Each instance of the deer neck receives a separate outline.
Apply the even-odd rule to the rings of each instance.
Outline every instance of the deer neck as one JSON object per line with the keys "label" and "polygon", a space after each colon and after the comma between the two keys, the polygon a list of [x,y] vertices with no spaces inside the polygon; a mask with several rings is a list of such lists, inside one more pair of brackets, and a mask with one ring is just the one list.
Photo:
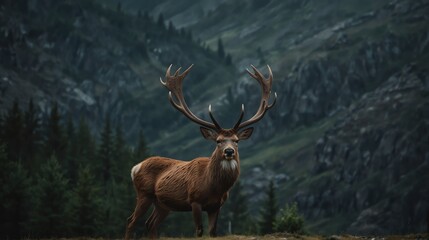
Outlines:
{"label": "deer neck", "polygon": [[224,193],[230,189],[237,179],[239,175],[240,171],[240,167],[239,154],[236,155],[236,159],[232,160],[227,160],[223,158],[222,154],[218,154],[216,150],[210,158],[210,162],[207,168],[208,174],[207,172],[209,184],[213,190],[220,193]]}

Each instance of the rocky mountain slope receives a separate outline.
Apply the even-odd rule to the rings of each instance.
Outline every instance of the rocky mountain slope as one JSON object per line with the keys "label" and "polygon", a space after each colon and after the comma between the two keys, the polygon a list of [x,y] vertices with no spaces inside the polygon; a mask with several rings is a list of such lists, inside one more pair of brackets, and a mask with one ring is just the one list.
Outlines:
{"label": "rocky mountain slope", "polygon": [[[140,126],[144,129],[153,153],[184,159],[210,154],[214,146],[202,139],[196,126],[190,123],[169,105],[166,91],[160,87],[157,79],[170,63],[183,66],[196,63],[185,84],[187,97],[198,114],[203,115],[209,102],[214,105],[215,113],[224,125],[232,124],[242,103],[246,103],[248,115],[252,114],[259,99],[257,84],[242,71],[251,63],[266,71],[263,65],[270,64],[274,71],[274,90],[279,94],[277,106],[259,123],[251,140],[240,144],[243,169],[241,178],[254,213],[270,178],[276,181],[280,203],[297,201],[300,209],[305,214],[308,230],[318,233],[346,232],[364,234],[401,233],[423,231],[428,207],[428,193],[424,183],[428,182],[428,101],[429,23],[427,15],[429,4],[428,0],[363,1],[351,0],[338,2],[309,0],[305,1],[209,1],[147,1],[123,0],[119,6],[116,1],[104,2],[100,5],[86,1],[46,1],[28,1],[26,5],[14,4],[22,1],[8,1],[0,6],[0,94],[2,111],[17,97],[24,103],[31,96],[46,113],[50,102],[56,98],[64,112],[72,112],[76,119],[82,113],[90,118],[95,129],[108,112],[113,120],[126,126],[130,142]],[[166,23],[171,20],[176,25],[192,30],[193,36],[215,50],[219,37],[223,40],[227,52],[232,53],[234,66],[228,66],[211,51],[202,47],[180,31],[170,31],[144,14],[136,16],[138,8],[155,16],[163,12]]]}
{"label": "rocky mountain slope", "polygon": [[[339,117],[334,125],[317,141],[313,158],[315,164],[309,178],[295,181],[300,190],[293,196],[309,219],[313,219],[318,224],[328,224],[337,225],[347,232],[358,234],[386,234],[390,233],[423,232],[427,229],[426,219],[429,212],[429,192],[426,184],[429,180],[429,102],[429,73],[425,70],[414,69],[414,66],[408,66],[392,76],[373,92],[367,93],[350,107],[343,116]],[[342,217],[347,221],[339,221]]]}
{"label": "rocky mountain slope", "polygon": [[[427,94],[425,69],[428,61],[428,22],[425,14],[429,5],[428,1],[401,1],[381,2],[363,7],[355,6],[353,0],[343,5],[321,7],[319,16],[316,2],[309,1],[301,7],[292,11],[297,15],[289,21],[278,20],[285,15],[272,14],[273,8],[282,4],[275,1],[271,2],[260,9],[260,15],[270,14],[275,17],[246,18],[242,13],[223,18],[221,23],[214,21],[204,24],[212,16],[222,16],[222,11],[233,11],[232,4],[224,3],[228,8],[220,7],[191,27],[197,32],[198,27],[212,29],[213,39],[202,32],[201,37],[209,42],[225,34],[230,36],[231,42],[225,41],[228,49],[241,59],[235,64],[242,67],[241,60],[274,63],[275,89],[279,95],[279,102],[275,110],[266,117],[255,132],[254,140],[249,143],[242,143],[243,179],[252,204],[257,204],[267,184],[267,176],[273,177],[278,184],[280,201],[297,201],[305,214],[311,231],[325,233],[342,231],[364,234],[377,234],[423,231],[426,222],[427,192],[421,189],[421,183],[428,182],[424,175],[426,153],[425,144],[419,144],[428,137],[424,135],[419,138],[408,138],[397,149],[401,149],[408,145],[419,145],[419,150],[403,153],[415,162],[405,169],[398,161],[393,161],[388,169],[378,168],[368,172],[356,165],[372,159],[372,164],[384,166],[384,159],[396,159],[396,151],[381,154],[371,152],[354,156],[352,160],[345,161],[342,156],[338,156],[339,162],[332,167],[336,170],[325,170],[319,162],[321,139],[336,131],[339,125],[346,124],[350,111],[357,111],[355,105],[364,104],[370,109],[377,109],[379,114],[349,123],[373,130],[382,136],[392,131],[399,131],[406,135],[413,130],[406,127],[425,123],[427,119],[422,106],[412,114],[405,110],[415,107],[421,98],[412,99],[407,107],[397,109],[398,113],[392,119],[388,108],[379,106],[386,98],[379,93],[391,90],[394,80],[405,82],[420,79],[421,84],[411,83],[416,92],[410,93],[411,98]],[[274,31],[274,37],[269,34],[252,34],[239,41],[243,47],[236,51],[233,42],[241,38],[237,29],[248,30],[250,24],[277,20],[279,25],[288,24],[297,31],[302,29],[303,35],[298,41],[294,37],[276,38],[278,31]],[[232,94],[225,102],[235,106],[242,102],[256,102],[259,96],[247,94],[257,89],[244,79],[232,87]],[[346,127],[340,130],[347,136],[340,141],[351,149],[364,145],[381,151],[372,136],[355,134],[353,128]],[[348,183],[342,178],[336,180],[335,171],[359,171],[361,179],[373,179],[375,182],[368,181]],[[311,21],[320,21],[321,24],[310,23],[313,28],[301,29],[299,13],[303,11],[312,12]],[[258,44],[262,42],[276,42],[264,56],[256,56],[257,45],[245,45],[249,37],[249,44]],[[166,151],[171,155],[196,156],[185,147]],[[392,172],[402,172],[397,179],[404,175],[404,181],[390,182]],[[399,72],[412,61],[417,72],[406,70],[398,77]],[[335,15],[343,7],[349,7],[349,14],[339,16]],[[189,147],[196,145],[210,152],[203,142],[192,142]],[[226,30],[220,26],[229,21],[236,27]],[[377,100],[371,101],[362,100],[371,95]],[[332,21],[322,21],[323,17],[332,16]],[[162,145],[155,142],[154,147],[162,150]],[[416,115],[415,120],[409,119],[408,114]],[[380,126],[383,121],[392,129]],[[380,194],[373,197],[371,191],[375,191]],[[247,51],[253,52],[253,57],[249,57]],[[399,92],[408,90],[397,87]],[[187,140],[179,137],[178,142]],[[401,189],[394,194],[396,188]]]}
{"label": "rocky mountain slope", "polygon": [[[221,90],[229,85],[229,81],[235,74],[235,70],[227,66],[212,52],[206,50],[193,40],[186,31],[180,31],[157,22],[148,16],[129,15],[119,9],[107,8],[93,1],[4,1],[0,6],[0,82],[1,96],[0,109],[4,110],[17,98],[24,107],[31,97],[45,114],[49,112],[53,101],[58,101],[61,111],[71,115],[75,119],[86,116],[96,131],[105,117],[109,115],[113,122],[127,127],[126,131],[129,138],[133,139],[142,127],[149,137],[157,136],[160,131],[153,131],[155,126],[168,130],[172,125],[167,123],[173,120],[163,116],[166,111],[174,112],[168,104],[168,94],[159,82],[159,77],[163,76],[168,65],[182,66],[186,67],[195,62],[196,64],[185,85],[188,94],[193,96],[192,103],[196,105],[200,102],[215,97],[210,92],[203,95],[197,93],[215,79],[223,84],[217,85],[217,89]],[[219,79],[219,74],[225,77]],[[198,105],[195,111],[199,111]]]}

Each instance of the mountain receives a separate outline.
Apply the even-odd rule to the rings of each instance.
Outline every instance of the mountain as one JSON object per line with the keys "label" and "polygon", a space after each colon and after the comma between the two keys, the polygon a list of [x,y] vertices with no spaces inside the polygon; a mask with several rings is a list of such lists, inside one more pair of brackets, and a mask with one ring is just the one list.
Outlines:
{"label": "mountain", "polygon": [[[428,101],[429,23],[427,15],[429,4],[428,0],[334,1],[297,0],[177,1],[53,1],[45,0],[40,2],[28,1],[28,5],[17,4],[25,1],[6,1],[0,9],[1,98],[0,109],[6,109],[17,96],[23,103],[31,96],[46,113],[51,101],[57,99],[64,112],[71,112],[76,119],[82,114],[91,119],[95,132],[106,113],[127,127],[128,141],[133,141],[137,129],[143,128],[153,154],[185,159],[209,155],[215,146],[202,139],[197,127],[170,106],[166,92],[157,81],[170,63],[186,67],[192,63],[196,64],[187,79],[184,90],[193,110],[207,119],[207,105],[212,102],[215,116],[227,127],[235,121],[242,103],[246,104],[246,118],[254,112],[260,96],[257,84],[246,75],[244,69],[252,63],[266,74],[265,63],[272,67],[274,75],[273,89],[278,95],[277,105],[257,125],[250,141],[239,143],[243,167],[241,179],[253,213],[258,213],[258,204],[271,178],[275,180],[280,204],[297,201],[300,212],[304,214],[308,230],[315,233],[393,234],[425,231],[429,194],[425,185],[428,181]],[[214,52],[220,40],[232,58],[232,65],[228,65]],[[181,30],[165,27],[170,22]]]}
{"label": "mountain", "polygon": [[[278,105],[258,126],[250,143],[240,143],[243,168],[242,177],[255,213],[267,184],[267,178],[274,178],[278,185],[280,202],[296,201],[306,218],[310,231],[322,233],[345,232],[363,234],[380,234],[425,231],[428,193],[422,186],[428,181],[424,173],[427,169],[427,150],[425,146],[428,115],[423,114],[427,97],[428,25],[426,14],[428,7],[428,1],[343,1],[334,3],[322,1],[245,1],[223,2],[199,15],[193,15],[199,21],[191,21],[180,17],[199,7],[201,3],[192,2],[183,10],[175,11],[170,6],[171,1],[164,1],[153,8],[156,14],[162,12],[170,20],[180,22],[210,46],[215,49],[218,39],[222,39],[226,50],[231,53],[237,68],[241,69],[250,63],[270,64],[275,72],[274,89],[278,94]],[[246,81],[234,85],[227,103],[236,106],[240,103],[254,102],[259,99],[250,93],[257,89]],[[388,106],[394,106],[394,102],[386,102],[385,98],[394,99],[397,93],[410,98],[405,106],[396,108],[394,117]],[[204,143],[193,142],[186,147],[169,149],[169,155],[179,155],[189,151],[186,158],[196,154],[187,150],[196,145],[204,150]],[[393,131],[405,136],[398,145],[386,150],[385,141]],[[176,132],[177,142],[186,141],[182,134]],[[164,149],[160,141],[154,143],[153,148]],[[398,160],[398,151],[405,151],[403,159]],[[323,159],[331,159],[329,167],[324,166]],[[366,109],[377,109],[367,113],[362,106]],[[360,113],[352,118],[353,111]],[[404,162],[411,162],[404,168]],[[416,133],[415,126],[420,126]]]}
{"label": "mountain", "polygon": [[[215,97],[216,91],[206,92],[202,95],[198,93],[215,79],[219,84],[209,88],[223,92],[236,74],[234,69],[224,63],[215,53],[204,48],[194,40],[187,31],[179,31],[172,26],[168,27],[146,15],[129,15],[119,9],[114,9],[103,6],[94,1],[47,1],[6,1],[1,4],[0,13],[1,33],[0,37],[1,101],[0,109],[5,110],[17,98],[24,107],[31,97],[46,116],[49,112],[53,102],[57,101],[63,114],[71,115],[76,120],[82,117],[88,118],[95,131],[100,128],[100,123],[108,114],[113,122],[127,127],[127,135],[129,140],[135,139],[139,129],[143,128],[148,138],[156,138],[161,128],[168,130],[182,123],[171,124],[176,113],[168,102],[168,93],[159,82],[159,77],[164,75],[168,65],[173,64],[175,69],[180,66],[187,67],[193,63],[195,65],[185,84],[187,96],[192,96],[191,106]],[[164,115],[169,111],[173,115]],[[197,113],[200,107],[196,106]]]}

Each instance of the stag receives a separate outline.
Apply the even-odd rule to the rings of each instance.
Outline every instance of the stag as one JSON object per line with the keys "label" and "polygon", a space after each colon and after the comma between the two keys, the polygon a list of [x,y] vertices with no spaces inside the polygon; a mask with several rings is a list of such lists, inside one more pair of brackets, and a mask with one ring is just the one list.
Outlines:
{"label": "stag", "polygon": [[193,65],[180,74],[180,68],[171,76],[171,64],[166,72],[165,81],[160,79],[161,83],[169,90],[169,101],[174,107],[192,121],[198,124],[203,137],[216,142],[216,148],[210,157],[201,157],[188,161],[184,161],[158,156],[149,158],[135,165],[131,171],[131,176],[137,195],[136,208],[128,219],[128,223],[126,228],[125,239],[129,238],[137,219],[146,213],[150,206],[154,204],[154,209],[145,224],[151,238],[158,237],[157,229],[162,220],[166,218],[170,211],[192,211],[196,232],[196,236],[201,237],[203,233],[202,218],[202,212],[206,211],[208,215],[210,236],[216,236],[216,226],[220,208],[227,198],[228,192],[238,178],[240,171],[240,162],[238,150],[238,142],[249,138],[253,131],[253,127],[247,127],[262,119],[268,109],[272,108],[276,101],[277,96],[275,92],[272,104],[268,103],[270,97],[273,75],[268,65],[269,77],[265,78],[252,64],[253,72],[246,69],[250,76],[257,80],[262,89],[262,97],[256,114],[246,121],[242,122],[244,114],[244,105],[241,106],[241,112],[238,120],[233,128],[227,129],[221,127],[214,117],[210,105],[208,109],[211,123],[199,118],[191,111],[185,101],[182,89],[183,80],[189,72]]}

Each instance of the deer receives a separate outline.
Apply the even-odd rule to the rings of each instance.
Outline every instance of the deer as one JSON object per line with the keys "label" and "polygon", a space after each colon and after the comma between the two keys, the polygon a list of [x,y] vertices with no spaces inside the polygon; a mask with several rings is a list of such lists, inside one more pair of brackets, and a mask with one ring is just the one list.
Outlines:
{"label": "deer", "polygon": [[251,64],[253,71],[246,70],[252,78],[257,80],[262,89],[262,95],[257,112],[249,119],[243,122],[244,110],[244,104],[241,105],[241,112],[238,120],[233,127],[228,129],[222,128],[213,116],[210,104],[208,110],[211,122],[199,118],[190,110],[185,100],[182,89],[182,82],[193,66],[192,65],[180,74],[180,67],[171,76],[171,64],[167,69],[164,82],[160,77],[160,83],[169,90],[169,100],[172,106],[193,122],[199,125],[201,133],[205,139],[212,140],[217,146],[210,157],[199,157],[189,161],[185,161],[159,156],[149,157],[131,168],[131,176],[137,196],[135,210],[127,220],[125,239],[129,239],[138,218],[146,213],[150,207],[154,206],[153,211],[145,223],[150,238],[158,238],[157,230],[159,225],[171,211],[191,211],[195,227],[195,235],[200,238],[203,234],[202,217],[203,210],[208,215],[209,235],[215,238],[217,221],[221,207],[228,197],[228,192],[237,180],[240,173],[240,162],[238,150],[238,142],[249,138],[255,128],[249,126],[261,120],[267,111],[275,105],[277,97],[275,92],[273,101],[269,105],[273,76],[271,69],[268,65],[269,77],[265,78],[263,74]]}

